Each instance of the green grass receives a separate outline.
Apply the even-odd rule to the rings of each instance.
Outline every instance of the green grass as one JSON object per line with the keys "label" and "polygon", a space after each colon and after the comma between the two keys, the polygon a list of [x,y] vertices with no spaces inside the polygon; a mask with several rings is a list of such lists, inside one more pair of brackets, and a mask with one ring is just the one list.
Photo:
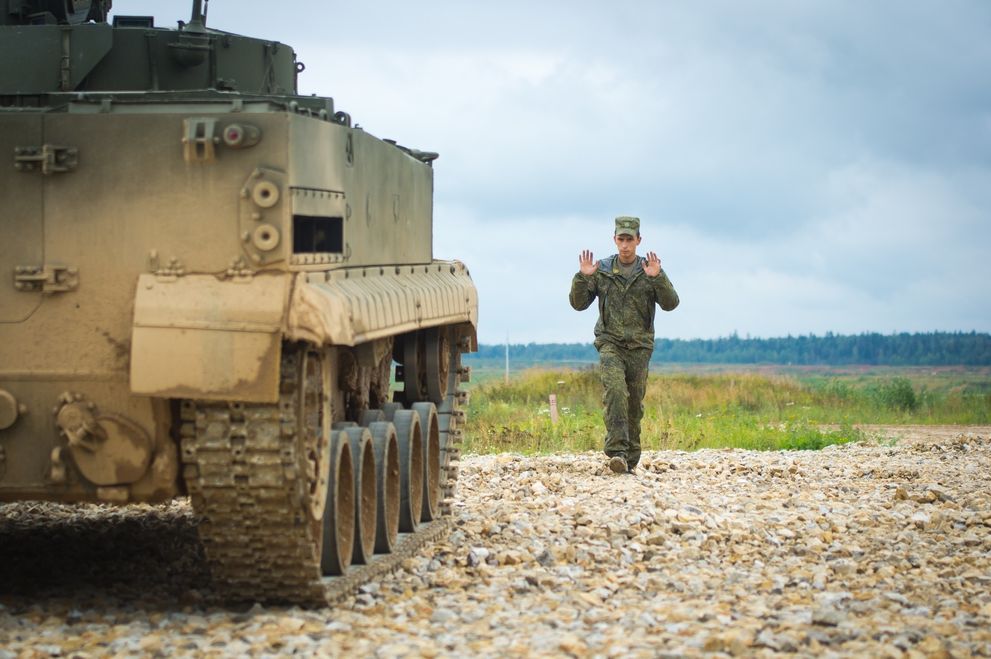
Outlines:
{"label": "green grass", "polygon": [[[648,383],[641,439],[645,450],[663,449],[736,448],[765,450],[810,449],[864,439],[856,424],[991,424],[991,379],[984,370],[885,369],[879,372],[860,369],[786,372],[724,372],[708,370],[652,373]],[[527,453],[574,452],[600,449],[605,434],[601,408],[601,386],[595,368],[580,370],[531,370],[515,374],[507,385],[499,372],[474,373],[464,451],[471,453],[516,452]],[[548,400],[549,394],[556,394],[560,421],[552,424]]]}

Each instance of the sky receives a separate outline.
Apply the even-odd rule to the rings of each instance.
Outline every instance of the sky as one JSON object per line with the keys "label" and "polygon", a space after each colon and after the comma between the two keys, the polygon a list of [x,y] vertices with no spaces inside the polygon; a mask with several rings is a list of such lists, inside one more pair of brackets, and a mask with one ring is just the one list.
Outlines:
{"label": "sky", "polygon": [[[300,93],[328,96],[371,134],[442,155],[435,163],[434,256],[466,262],[480,294],[479,341],[485,343],[591,342],[596,313],[571,310],[566,297],[583,248],[600,258],[613,253],[613,217],[626,214],[641,217],[642,253],[655,250],[682,300],[676,311],[657,314],[656,335],[669,338],[768,337],[876,332],[991,331],[991,2],[984,0],[821,0],[592,1],[572,0],[473,2],[467,0],[261,3],[255,0],[214,0],[208,4],[208,27],[288,43],[307,67],[300,77]],[[155,15],[158,27],[189,18],[191,2],[114,0],[114,14]]]}

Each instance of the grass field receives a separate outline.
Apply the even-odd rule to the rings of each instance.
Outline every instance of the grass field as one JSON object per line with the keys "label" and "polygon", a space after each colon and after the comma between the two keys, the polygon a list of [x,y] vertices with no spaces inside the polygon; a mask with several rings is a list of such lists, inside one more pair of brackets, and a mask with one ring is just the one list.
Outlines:
{"label": "grass field", "polygon": [[[991,420],[991,368],[880,368],[858,367],[837,368],[673,366],[652,372],[648,383],[641,441],[645,449],[684,449],[732,447],[764,450],[787,449],[813,449],[864,438],[856,424],[988,424]],[[464,451],[471,453],[515,452],[536,453],[600,450],[605,432],[602,421],[601,388],[595,367],[560,369],[533,368],[513,373],[507,385],[498,366],[474,366]],[[548,395],[556,394],[559,420],[552,424]]]}

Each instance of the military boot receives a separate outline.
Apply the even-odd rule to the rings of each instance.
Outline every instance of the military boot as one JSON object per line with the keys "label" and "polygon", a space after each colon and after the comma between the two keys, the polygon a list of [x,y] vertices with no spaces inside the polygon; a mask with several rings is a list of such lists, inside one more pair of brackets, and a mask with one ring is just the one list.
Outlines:
{"label": "military boot", "polygon": [[614,456],[609,459],[608,465],[611,470],[617,474],[626,473],[628,468],[626,460],[621,456]]}

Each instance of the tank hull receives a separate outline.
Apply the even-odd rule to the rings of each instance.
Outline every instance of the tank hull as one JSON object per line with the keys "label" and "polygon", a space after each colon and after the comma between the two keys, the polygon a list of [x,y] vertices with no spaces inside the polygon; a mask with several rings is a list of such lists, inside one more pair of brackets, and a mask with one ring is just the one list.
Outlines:
{"label": "tank hull", "polygon": [[[230,113],[230,102],[200,103],[194,108],[141,99],[109,106],[97,100],[70,103],[64,113],[0,113],[0,145],[16,150],[48,144],[73,151],[74,165],[65,172],[16,171],[2,178],[5,197],[15,201],[4,231],[18,239],[4,244],[3,267],[39,269],[38,275],[15,278],[4,286],[0,338],[0,389],[16,402],[16,420],[0,432],[4,453],[0,499],[155,501],[184,492],[176,469],[178,450],[172,401],[187,398],[271,403],[277,399],[279,360],[283,340],[303,340],[315,345],[352,347],[433,326],[474,326],[478,319],[476,293],[463,264],[431,260],[431,168],[360,130],[303,115],[257,107]],[[114,477],[87,478],[73,459],[85,451],[69,440],[57,417],[71,397],[98,416],[121,417],[130,431],[113,443],[101,472],[125,471],[130,482],[111,482]],[[212,144],[213,155],[188,151],[189,124],[198,122],[219,135],[227,126],[252,126],[264,137],[249,149]],[[297,244],[302,218],[341,219],[329,253]],[[278,238],[274,249],[255,237],[259,226],[269,227]],[[135,460],[147,469],[135,480]],[[259,188],[276,198],[261,199]]]}

